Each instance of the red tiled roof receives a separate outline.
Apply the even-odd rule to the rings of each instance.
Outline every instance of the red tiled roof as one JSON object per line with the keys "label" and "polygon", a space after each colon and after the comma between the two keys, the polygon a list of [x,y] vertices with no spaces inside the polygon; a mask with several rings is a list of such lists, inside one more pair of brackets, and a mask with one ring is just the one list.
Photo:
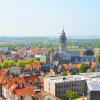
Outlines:
{"label": "red tiled roof", "polygon": [[21,52],[24,52],[28,49],[25,48],[21,48]]}
{"label": "red tiled roof", "polygon": [[19,96],[24,96],[28,95],[33,96],[35,95],[35,92],[33,88],[31,87],[28,87],[20,89],[15,89],[15,94]]}
{"label": "red tiled roof", "polygon": [[92,62],[91,65],[91,67],[97,67],[97,62]]}
{"label": "red tiled roof", "polygon": [[33,63],[29,63],[28,66],[30,68],[34,68],[38,70],[39,70],[41,66],[40,62],[31,62]]}
{"label": "red tiled roof", "polygon": [[13,78],[9,78],[9,82],[10,81],[13,83],[18,82],[22,83],[26,83],[26,79],[25,81],[24,77],[15,77]]}
{"label": "red tiled roof", "polygon": [[0,85],[2,83],[3,79],[3,77],[0,77]]}
{"label": "red tiled roof", "polygon": [[39,76],[35,75],[33,76],[28,76],[24,77],[26,81],[26,82],[30,82],[30,81],[34,82],[35,81],[40,81]]}
{"label": "red tiled roof", "polygon": [[5,68],[1,70],[0,71],[0,75],[1,77],[6,73],[9,71],[7,70],[9,69]]}
{"label": "red tiled roof", "polygon": [[81,65],[82,64],[75,64],[74,67],[79,69]]}
{"label": "red tiled roof", "polygon": [[37,53],[37,49],[31,49],[30,52],[31,55],[35,55]]}
{"label": "red tiled roof", "polygon": [[15,92],[16,95],[21,96],[25,96],[26,94],[25,89],[16,89]]}
{"label": "red tiled roof", "polygon": [[69,64],[65,64],[63,65],[65,69],[70,69],[70,65]]}
{"label": "red tiled roof", "polygon": [[28,95],[33,96],[35,92],[33,88],[34,87],[28,87],[26,88],[27,94]]}
{"label": "red tiled roof", "polygon": [[30,54],[33,55],[38,54],[45,53],[49,50],[46,48],[33,48],[30,50]]}
{"label": "red tiled roof", "polygon": [[8,79],[3,77],[3,79],[1,81],[2,84],[5,84],[6,83]]}
{"label": "red tiled roof", "polygon": [[3,78],[2,80],[2,84],[7,83],[8,84],[10,84],[13,83],[11,84],[16,83],[22,83],[26,84],[26,79],[25,81],[24,77],[11,77],[9,78]]}
{"label": "red tiled roof", "polygon": [[13,91],[17,86],[17,84],[13,83],[9,89],[11,91]]}

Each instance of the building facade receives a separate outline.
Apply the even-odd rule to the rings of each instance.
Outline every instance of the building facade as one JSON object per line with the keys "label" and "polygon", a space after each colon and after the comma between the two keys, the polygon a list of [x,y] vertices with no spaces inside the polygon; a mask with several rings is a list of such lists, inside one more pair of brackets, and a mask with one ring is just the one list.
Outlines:
{"label": "building facade", "polygon": [[81,96],[82,95],[86,95],[87,93],[87,88],[86,79],[85,81],[84,77],[78,75],[74,75],[72,76],[65,76],[53,77],[45,78],[44,81],[44,91],[45,91],[52,94],[52,95],[57,97],[61,99],[62,100],[63,100],[63,98],[65,95],[67,90],[71,90],[77,92],[79,96],[80,95]]}

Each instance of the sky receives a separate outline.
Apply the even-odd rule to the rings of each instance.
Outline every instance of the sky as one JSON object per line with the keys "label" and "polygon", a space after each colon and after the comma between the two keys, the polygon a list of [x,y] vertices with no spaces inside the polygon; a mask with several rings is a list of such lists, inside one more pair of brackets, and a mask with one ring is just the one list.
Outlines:
{"label": "sky", "polygon": [[0,36],[16,36],[20,37],[25,36],[58,36],[61,31],[62,31],[63,28],[63,26],[67,36],[94,36],[100,36],[100,0],[0,0]]}

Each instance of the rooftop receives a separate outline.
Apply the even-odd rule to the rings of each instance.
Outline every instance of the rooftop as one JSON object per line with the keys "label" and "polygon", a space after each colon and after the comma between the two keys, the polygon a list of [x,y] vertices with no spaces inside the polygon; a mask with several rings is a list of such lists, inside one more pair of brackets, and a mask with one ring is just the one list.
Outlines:
{"label": "rooftop", "polygon": [[92,72],[90,73],[80,73],[81,76],[89,78],[96,78],[100,77],[100,72]]}
{"label": "rooftop", "polygon": [[87,82],[88,90],[91,91],[100,91],[100,78],[95,78],[91,80],[88,80]]}
{"label": "rooftop", "polygon": [[91,81],[91,80],[96,78],[96,79],[100,78],[100,73],[98,72],[93,72],[89,73],[82,73],[79,75],[63,76],[49,77],[44,78],[48,81],[51,81],[55,83],[67,82],[72,81],[78,81],[82,80]]}
{"label": "rooftop", "polygon": [[74,75],[70,76],[63,76],[51,77],[47,78],[48,81],[53,81],[51,82],[57,83],[64,82],[73,81],[86,80],[86,78],[82,76],[78,75]]}

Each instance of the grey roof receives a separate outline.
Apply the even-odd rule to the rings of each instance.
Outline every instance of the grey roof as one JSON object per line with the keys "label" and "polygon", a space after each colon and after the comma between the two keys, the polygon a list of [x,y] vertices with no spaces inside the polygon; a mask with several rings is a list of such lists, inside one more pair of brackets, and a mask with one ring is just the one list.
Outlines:
{"label": "grey roof", "polygon": [[89,91],[100,91],[100,83],[91,83],[89,84],[88,82],[88,87]]}
{"label": "grey roof", "polygon": [[71,56],[80,56],[80,51],[76,51],[72,50],[74,51],[70,50],[72,51],[68,51]]}
{"label": "grey roof", "polygon": [[94,56],[83,56],[81,58],[83,63],[84,62],[91,62],[96,61],[96,57]]}
{"label": "grey roof", "polygon": [[54,60],[70,60],[71,58],[70,54],[69,54],[65,52],[63,53],[56,53],[54,56]]}

